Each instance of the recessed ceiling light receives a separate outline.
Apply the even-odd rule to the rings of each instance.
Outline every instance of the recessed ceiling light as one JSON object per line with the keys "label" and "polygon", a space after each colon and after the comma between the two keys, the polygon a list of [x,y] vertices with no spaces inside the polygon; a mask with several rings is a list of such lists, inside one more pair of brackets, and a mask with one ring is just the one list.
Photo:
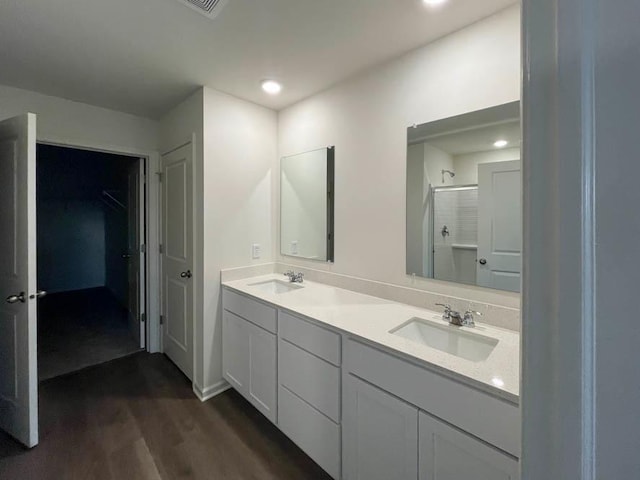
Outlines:
{"label": "recessed ceiling light", "polygon": [[448,0],[423,0],[423,3],[429,6],[435,6],[443,4]]}
{"label": "recessed ceiling light", "polygon": [[498,140],[492,145],[497,148],[502,148],[507,146],[508,145],[508,141],[506,140],[500,139],[502,140]]}
{"label": "recessed ceiling light", "polygon": [[275,81],[271,80],[266,80],[262,82],[262,89],[267,93],[273,95],[275,95],[281,92],[282,88],[281,84]]}

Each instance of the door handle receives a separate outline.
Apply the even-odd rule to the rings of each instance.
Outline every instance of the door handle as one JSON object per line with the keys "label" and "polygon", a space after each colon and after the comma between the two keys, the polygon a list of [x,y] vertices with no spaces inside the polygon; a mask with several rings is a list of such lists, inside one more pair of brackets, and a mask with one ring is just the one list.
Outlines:
{"label": "door handle", "polygon": [[43,290],[39,290],[41,291],[37,291],[35,294],[31,294],[29,297],[30,299],[34,299],[41,298],[47,295],[47,292]]}
{"label": "door handle", "polygon": [[26,297],[24,292],[22,292],[18,295],[11,295],[6,298],[6,302],[10,304],[14,304],[19,302],[24,303],[26,302]]}
{"label": "door handle", "polygon": [[123,259],[127,259],[131,258],[131,255],[129,254],[123,254],[122,257]]}
{"label": "door handle", "polygon": [[487,264],[487,260],[483,258],[479,259],[478,261],[481,265],[485,265]]}
{"label": "door handle", "polygon": [[186,270],[188,271],[181,272],[180,277],[183,278],[191,278],[192,276],[192,274],[190,270]]}

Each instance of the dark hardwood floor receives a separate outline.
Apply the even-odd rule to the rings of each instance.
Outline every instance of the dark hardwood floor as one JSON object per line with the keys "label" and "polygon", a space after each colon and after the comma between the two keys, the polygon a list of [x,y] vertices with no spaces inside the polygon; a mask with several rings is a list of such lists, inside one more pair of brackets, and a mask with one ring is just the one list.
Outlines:
{"label": "dark hardwood floor", "polygon": [[159,354],[138,353],[133,355],[40,383],[40,444],[32,450],[26,450],[0,432],[0,480],[86,479],[99,480],[171,479],[298,480],[330,478],[274,426],[234,391],[228,391],[202,404],[193,394],[190,383],[167,358]]}

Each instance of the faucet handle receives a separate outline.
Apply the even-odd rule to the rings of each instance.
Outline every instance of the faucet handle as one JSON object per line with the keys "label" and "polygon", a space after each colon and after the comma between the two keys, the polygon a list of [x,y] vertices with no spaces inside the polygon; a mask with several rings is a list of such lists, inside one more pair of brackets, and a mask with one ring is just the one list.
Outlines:
{"label": "faucet handle", "polygon": [[471,310],[467,310],[464,315],[464,325],[472,327],[475,326],[474,317],[474,315],[480,316],[484,315],[480,312]]}
{"label": "faucet handle", "polygon": [[283,275],[289,277],[295,274],[294,273],[292,270],[287,270],[289,271],[285,271]]}
{"label": "faucet handle", "polygon": [[437,303],[434,305],[444,307],[445,310],[443,314],[443,319],[448,320],[449,320],[452,312],[452,309],[450,304]]}

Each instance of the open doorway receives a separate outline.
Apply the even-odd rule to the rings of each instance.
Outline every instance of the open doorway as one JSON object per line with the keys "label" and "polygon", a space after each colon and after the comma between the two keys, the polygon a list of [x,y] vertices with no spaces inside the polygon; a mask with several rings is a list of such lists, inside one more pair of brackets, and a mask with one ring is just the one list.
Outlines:
{"label": "open doorway", "polygon": [[38,376],[41,381],[137,352],[145,347],[145,291],[146,277],[144,256],[145,208],[144,176],[145,160],[140,158],[71,148],[39,144],[37,148],[37,266],[38,290],[48,292],[39,303],[38,328]]}

